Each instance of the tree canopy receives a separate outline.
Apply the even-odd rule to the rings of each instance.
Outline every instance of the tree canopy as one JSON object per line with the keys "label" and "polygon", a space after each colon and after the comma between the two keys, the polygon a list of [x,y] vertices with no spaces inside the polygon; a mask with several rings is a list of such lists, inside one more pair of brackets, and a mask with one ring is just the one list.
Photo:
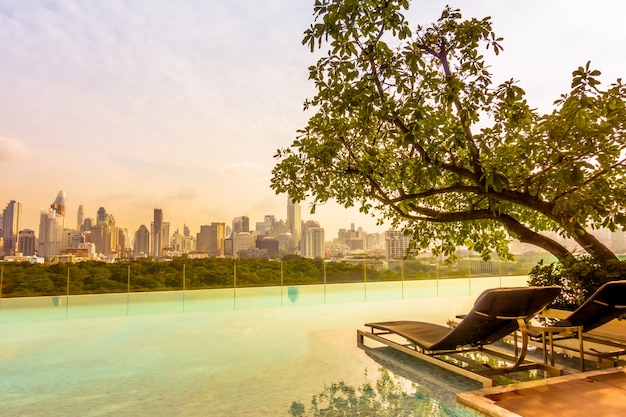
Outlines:
{"label": "tree canopy", "polygon": [[404,14],[409,7],[409,0],[315,0],[313,24],[304,32],[303,44],[321,56],[309,70],[309,77],[316,85],[316,94],[305,102],[305,109],[315,111],[290,147],[277,150],[271,185],[276,193],[287,193],[294,201],[312,200],[314,207],[333,199],[346,207],[358,206],[362,212],[374,214],[381,222],[388,221],[412,236],[415,249],[427,249],[453,256],[457,246],[464,245],[488,258],[494,250],[503,258],[510,257],[507,244],[513,238],[539,246],[563,260],[573,255],[564,245],[540,232],[557,232],[576,241],[592,257],[599,260],[615,259],[613,252],[592,235],[591,230],[603,227],[613,230],[626,227],[625,147],[626,89],[620,78],[603,89],[599,79],[601,73],[588,62],[572,72],[571,90],[556,99],[552,113],[541,114],[528,103],[523,89],[512,79],[496,85],[484,54],[500,54],[502,40],[492,30],[490,17],[463,19],[460,11],[446,6],[437,22],[411,27]]}

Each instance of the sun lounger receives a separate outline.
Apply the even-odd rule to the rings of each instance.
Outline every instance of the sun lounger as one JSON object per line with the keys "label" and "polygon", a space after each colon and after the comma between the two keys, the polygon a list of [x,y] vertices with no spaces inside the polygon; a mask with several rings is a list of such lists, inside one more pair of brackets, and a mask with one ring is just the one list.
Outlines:
{"label": "sun lounger", "polygon": [[[369,338],[398,350],[453,371],[483,383],[485,387],[494,385],[490,377],[494,375],[528,369],[544,369],[552,375],[559,375],[563,372],[557,368],[525,360],[528,341],[525,322],[537,314],[556,298],[560,292],[560,287],[520,287],[518,288],[501,288],[486,290],[477,299],[472,309],[455,327],[416,321],[394,321],[364,324],[370,331],[357,330],[357,342],[360,347],[365,347],[365,338]],[[470,371],[444,360],[444,356],[479,350],[514,362],[514,366],[494,369],[482,369],[478,371]],[[522,348],[519,357],[514,357],[500,351],[485,348],[489,345],[518,330],[522,330]]]}
{"label": "sun lounger", "polygon": [[[611,366],[615,366],[615,362],[620,355],[626,354],[626,333],[621,340],[593,331],[626,313],[626,280],[610,281],[603,285],[573,312],[561,319],[544,318],[543,326],[529,328],[529,335],[535,339],[541,338],[545,354],[547,355],[547,344],[546,337],[550,338],[551,363],[554,364],[554,351],[574,355],[579,355],[581,360],[581,369],[584,370],[584,360],[585,356],[597,357],[601,362],[605,360]],[[573,338],[577,338],[581,341],[577,344],[564,342]],[[582,341],[588,342],[589,349],[584,351]],[[577,333],[574,329],[582,329],[582,334]],[[568,330],[560,331],[561,327]]]}

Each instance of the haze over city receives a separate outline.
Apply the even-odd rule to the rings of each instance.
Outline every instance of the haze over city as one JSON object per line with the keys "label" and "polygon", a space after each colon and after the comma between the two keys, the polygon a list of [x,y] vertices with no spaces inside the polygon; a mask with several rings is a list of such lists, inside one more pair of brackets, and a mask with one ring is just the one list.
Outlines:
{"label": "haze over city", "polygon": [[[0,100],[0,165],[4,171],[0,185],[0,205],[16,199],[23,202],[23,228],[38,229],[40,209],[48,209],[60,189],[66,192],[67,216],[71,223],[80,204],[85,207],[85,215],[93,218],[101,206],[114,215],[118,226],[133,231],[152,220],[153,208],[161,208],[173,231],[185,224],[194,232],[209,222],[231,222],[235,216],[249,216],[252,225],[268,214],[285,219],[286,195],[276,195],[269,187],[275,149],[288,146],[313,113],[303,111],[303,101],[314,94],[314,86],[308,80],[308,68],[317,57],[301,44],[302,33],[312,22],[312,1],[196,1],[172,2],[153,0],[127,2],[97,1],[3,1],[0,5],[0,82],[4,87]],[[619,2],[533,1],[514,3],[491,0],[454,2],[466,18],[492,16],[494,31],[503,38],[504,52],[498,57],[489,57],[497,82],[513,78],[526,90],[530,104],[548,113],[552,102],[569,89],[571,71],[590,60],[593,67],[601,70],[604,85],[624,75],[626,32],[623,27],[626,5]],[[302,204],[302,218],[319,221],[330,240],[339,228],[349,228],[352,222],[370,232],[378,231],[373,219],[359,214],[356,208],[346,210],[334,204],[318,207],[316,215],[309,215],[307,202]],[[412,25],[432,23],[448,1],[415,2],[409,15]]]}

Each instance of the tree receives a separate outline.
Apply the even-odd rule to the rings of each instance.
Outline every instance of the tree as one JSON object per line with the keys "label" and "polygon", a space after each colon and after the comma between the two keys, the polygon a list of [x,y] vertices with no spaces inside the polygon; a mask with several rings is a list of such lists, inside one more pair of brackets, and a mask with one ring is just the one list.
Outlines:
{"label": "tree", "polygon": [[571,91],[556,100],[551,114],[540,114],[527,103],[524,90],[512,79],[495,86],[483,54],[487,50],[499,55],[502,40],[493,33],[489,18],[463,20],[460,11],[446,7],[437,21],[412,31],[403,13],[409,8],[409,0],[315,0],[313,24],[305,31],[303,43],[312,49],[329,49],[309,70],[309,77],[316,85],[316,95],[305,103],[305,109],[316,110],[290,147],[277,150],[271,185],[276,193],[287,193],[294,201],[312,200],[312,213],[317,205],[334,199],[345,207],[358,206],[363,213],[370,213],[413,236],[413,249],[429,249],[452,257],[458,245],[465,245],[488,259],[494,249],[501,258],[510,258],[507,242],[512,238],[541,247],[563,261],[574,256],[567,248],[540,232],[553,231],[574,239],[591,257],[604,262],[616,256],[589,232],[596,228],[623,229],[626,225],[626,190],[624,186],[625,108],[626,89],[620,79],[603,90],[600,86],[600,71],[592,69],[589,63],[573,71]]}

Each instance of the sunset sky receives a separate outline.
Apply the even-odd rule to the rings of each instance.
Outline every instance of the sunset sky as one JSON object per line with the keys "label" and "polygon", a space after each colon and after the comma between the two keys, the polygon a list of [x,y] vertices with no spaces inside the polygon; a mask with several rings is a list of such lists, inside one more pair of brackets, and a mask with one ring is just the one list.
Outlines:
{"label": "sunset sky", "polygon": [[[39,209],[49,207],[60,189],[67,193],[67,225],[74,226],[78,205],[83,203],[87,217],[95,217],[100,205],[114,216],[118,226],[134,231],[142,224],[150,225],[154,208],[162,208],[172,232],[187,224],[195,235],[200,225],[215,222],[231,223],[233,217],[249,215],[252,227],[267,214],[286,219],[286,195],[276,196],[269,186],[276,148],[288,146],[312,114],[303,111],[303,101],[315,93],[306,68],[314,62],[314,56],[301,44],[302,34],[312,21],[313,0],[174,0],[0,0],[0,210],[12,199],[23,201],[23,228],[39,229]],[[615,1],[517,1],[488,0],[455,2],[426,0],[411,2],[410,25],[427,24],[436,19],[446,4],[460,8],[465,18],[492,16],[495,33],[504,37],[502,55],[488,58],[497,82],[513,78],[526,90],[530,104],[547,113],[556,97],[569,90],[571,71],[591,60],[593,68],[601,69],[603,85],[626,76],[626,3]],[[373,220],[330,203],[311,216],[303,203],[302,218],[317,220],[326,230],[327,241],[335,237],[337,229],[355,224],[370,232],[378,231]]]}

